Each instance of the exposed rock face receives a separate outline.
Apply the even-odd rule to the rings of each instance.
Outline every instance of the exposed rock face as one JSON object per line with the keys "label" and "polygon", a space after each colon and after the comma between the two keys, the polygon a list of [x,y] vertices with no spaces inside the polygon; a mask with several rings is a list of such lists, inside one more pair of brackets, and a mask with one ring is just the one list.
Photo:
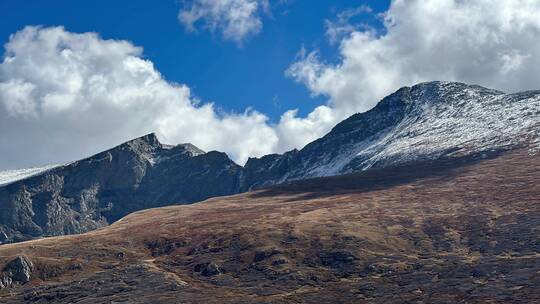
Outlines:
{"label": "exposed rock face", "polygon": [[0,290],[6,288],[10,287],[12,284],[12,279],[10,275],[6,273],[1,273],[0,276]]}
{"label": "exposed rock face", "polygon": [[212,197],[234,193],[238,187],[238,178],[241,167],[237,165],[223,153],[215,152],[206,153],[189,144],[174,146],[162,145],[153,133],[83,160],[49,170],[41,174],[3,186],[0,191],[0,241],[5,242],[21,241],[35,237],[79,233],[105,226],[134,211],[175,203],[180,204],[189,203]]}
{"label": "exposed rock face", "polygon": [[30,281],[33,265],[30,260],[23,256],[18,256],[13,260],[9,263],[8,263],[4,269],[4,271],[10,273],[13,280],[17,282],[26,283]]}
{"label": "exposed rock face", "polygon": [[208,262],[210,263],[205,263],[196,265],[195,270],[195,271],[200,273],[202,275],[208,277],[218,275],[222,273],[222,269],[217,264],[213,262]]}
{"label": "exposed rock face", "polygon": [[0,289],[10,287],[13,283],[24,284],[30,281],[34,267],[32,262],[27,258],[23,256],[18,256],[6,265],[3,270],[0,274]]}
{"label": "exposed rock face", "polygon": [[206,153],[190,144],[171,146],[161,144],[153,133],[78,162],[44,171],[28,178],[0,186],[0,243],[16,242],[36,237],[79,233],[105,226],[134,211],[173,204],[185,204],[203,200],[210,197],[233,194],[264,186],[313,177],[332,176],[375,168],[390,167],[406,163],[479,154],[528,144],[533,154],[540,150],[540,91],[508,94],[480,87],[457,83],[431,82],[403,88],[382,100],[375,108],[365,113],[356,114],[337,125],[330,133],[300,150],[294,150],[281,155],[275,154],[249,159],[243,168],[232,161],[226,154],[214,151]]}

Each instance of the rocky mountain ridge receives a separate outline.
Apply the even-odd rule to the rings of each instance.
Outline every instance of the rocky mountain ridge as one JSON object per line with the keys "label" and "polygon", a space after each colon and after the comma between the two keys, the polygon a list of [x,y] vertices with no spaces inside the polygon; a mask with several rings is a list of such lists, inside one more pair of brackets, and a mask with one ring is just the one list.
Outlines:
{"label": "rocky mountain ridge", "polygon": [[264,172],[268,176],[265,184],[272,184],[299,179],[337,175],[413,162],[443,158],[464,156],[486,151],[511,148],[522,145],[531,145],[531,149],[537,149],[540,145],[540,90],[513,94],[505,94],[499,91],[459,83],[445,82],[429,82],[410,87],[405,87],[383,99],[375,108],[367,112],[353,115],[336,126],[325,136],[309,144],[300,151],[293,151],[280,155],[266,156],[260,159],[249,159],[244,170],[260,173]]}
{"label": "rocky mountain ridge", "polygon": [[238,187],[238,178],[241,167],[232,162],[225,153],[213,152],[206,153],[189,144],[173,146],[161,144],[154,134],[149,134],[83,160],[50,169],[22,180],[12,182],[0,188],[0,242],[15,242],[37,237],[79,233],[96,229],[107,225],[134,211],[176,203],[181,204],[189,203],[211,197],[229,194]]}
{"label": "rocky mountain ridge", "polygon": [[233,194],[264,186],[313,177],[329,176],[430,160],[460,157],[525,146],[533,153],[540,147],[540,91],[509,94],[476,86],[447,82],[431,82],[403,88],[385,98],[372,110],[354,115],[340,123],[325,136],[298,150],[251,159],[242,167],[233,162],[225,153],[213,151],[207,153],[190,144],[171,146],[160,143],[155,134],[149,134],[83,160],[38,172],[32,176],[0,186],[0,243],[15,242],[37,237],[79,233],[105,226],[134,211],[173,204],[187,204],[211,197]]}

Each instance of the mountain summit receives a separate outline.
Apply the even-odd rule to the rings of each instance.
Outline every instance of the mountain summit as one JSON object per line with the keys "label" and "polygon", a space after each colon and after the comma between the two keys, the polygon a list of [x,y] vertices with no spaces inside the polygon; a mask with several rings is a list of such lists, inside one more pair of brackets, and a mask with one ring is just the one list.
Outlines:
{"label": "mountain summit", "polygon": [[0,187],[0,242],[20,241],[35,237],[79,233],[105,226],[134,211],[173,203],[184,204],[216,196],[231,194],[237,189],[237,181],[241,167],[237,165],[223,153],[217,152],[206,153],[190,144],[172,146],[161,144],[154,134],[149,134],[77,162],[47,170],[39,174]]}
{"label": "mountain summit", "polygon": [[385,98],[374,108],[368,112],[355,114],[337,125],[325,136],[309,144],[300,151],[292,151],[280,156],[267,156],[260,159],[250,159],[246,165],[246,169],[257,174],[265,174],[267,179],[264,183],[271,184],[298,179],[336,175],[360,171],[375,167],[386,167],[427,160],[468,155],[513,147],[531,143],[538,145],[540,136],[540,91],[507,94],[478,86],[451,82],[430,82],[402,88]]}
{"label": "mountain summit", "polygon": [[440,159],[453,159],[467,156],[484,157],[493,153],[525,146],[534,154],[540,147],[540,91],[507,94],[482,87],[450,82],[430,82],[402,88],[385,98],[372,110],[354,115],[335,126],[328,134],[299,150],[249,159],[244,167],[237,165],[224,153],[215,151],[205,152],[190,144],[173,146],[161,144],[155,134],[149,134],[83,160],[44,171],[28,178],[0,186],[0,242],[12,242],[37,237],[85,232],[107,225],[134,211],[173,204],[187,204],[211,197],[233,194],[264,186],[302,179],[345,174],[375,168],[391,167]]}

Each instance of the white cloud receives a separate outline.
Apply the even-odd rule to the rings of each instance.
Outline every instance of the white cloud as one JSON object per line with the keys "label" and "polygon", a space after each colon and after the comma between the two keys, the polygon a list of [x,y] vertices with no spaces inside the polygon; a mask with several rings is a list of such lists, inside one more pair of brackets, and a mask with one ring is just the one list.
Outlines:
{"label": "white cloud", "polygon": [[451,0],[394,0],[384,16],[384,30],[377,32],[369,28],[365,30],[348,22],[351,10],[337,17],[337,23],[327,24],[327,34],[330,39],[340,39],[339,50],[341,58],[337,64],[329,64],[320,59],[316,51],[306,54],[291,66],[287,74],[303,84],[315,95],[323,95],[329,98],[328,106],[335,121],[324,120],[320,123],[327,126],[321,129],[319,124],[307,117],[308,122],[318,126],[321,135],[330,129],[333,124],[354,113],[369,110],[383,97],[400,87],[423,81],[448,80],[478,84],[511,92],[539,88],[540,62],[540,0],[481,0],[473,1]]}
{"label": "white cloud", "polygon": [[190,0],[179,13],[178,18],[188,31],[195,31],[198,25],[213,32],[220,31],[224,39],[234,41],[240,44],[248,37],[258,34],[262,29],[261,14],[268,12],[269,8],[268,0]]}
{"label": "white cloud", "polygon": [[212,103],[202,103],[192,97],[188,87],[167,82],[154,67],[152,63],[142,57],[142,50],[125,41],[104,40],[94,33],[77,34],[68,32],[60,27],[49,28],[27,27],[12,36],[6,46],[5,58],[0,65],[0,168],[13,168],[63,162],[77,159],[113,146],[124,141],[156,130],[160,139],[170,143],[191,142],[205,150],[215,149],[227,152],[236,160],[242,163],[249,156],[262,155],[275,150],[278,142],[277,134],[267,123],[267,117],[252,110],[239,114],[217,114]]}
{"label": "white cloud", "polygon": [[373,13],[372,9],[368,5],[363,5],[357,8],[349,9],[345,10],[337,14],[336,20],[333,21],[328,19],[324,21],[327,36],[331,44],[334,44],[342,39],[351,33],[358,30],[362,28],[362,27],[369,28],[369,26],[355,23],[350,20],[355,17],[364,13]]}
{"label": "white cloud", "polygon": [[[7,44],[4,59],[0,66],[0,169],[59,163],[89,155],[148,132],[156,131],[161,139],[169,143],[191,142],[205,150],[217,149],[226,152],[241,164],[247,157],[299,148],[328,132],[336,123],[354,113],[370,109],[383,97],[401,86],[432,80],[452,80],[474,83],[508,91],[537,89],[540,72],[540,2],[531,0],[484,0],[472,1],[450,0],[395,0],[384,16],[384,29],[378,32],[354,26],[338,34],[340,58],[338,63],[326,63],[316,52],[306,53],[291,66],[287,73],[308,88],[315,95],[328,96],[328,103],[318,107],[305,117],[299,117],[296,110],[286,111],[277,124],[271,124],[265,115],[252,110],[237,114],[219,114],[211,104],[195,99],[187,86],[168,82],[142,54],[142,49],[126,41],[104,40],[94,33],[77,34],[68,32],[61,27],[49,28],[28,27],[12,36]],[[220,31],[229,24],[222,19],[213,28]]]}
{"label": "white cloud", "polygon": [[279,123],[275,126],[279,140],[275,151],[282,153],[293,148],[301,148],[308,143],[315,140],[328,131],[328,126],[333,124],[335,120],[335,114],[333,110],[327,106],[324,105],[316,107],[306,118],[298,118],[297,114],[298,110],[290,110],[285,112],[281,117]]}

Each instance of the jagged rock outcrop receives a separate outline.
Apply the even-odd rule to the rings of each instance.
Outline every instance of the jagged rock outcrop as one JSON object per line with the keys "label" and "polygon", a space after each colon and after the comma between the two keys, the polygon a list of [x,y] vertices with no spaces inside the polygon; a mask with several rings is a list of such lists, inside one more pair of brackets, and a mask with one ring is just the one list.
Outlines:
{"label": "jagged rock outcrop", "polygon": [[0,289],[6,288],[11,286],[14,284],[24,284],[30,281],[34,267],[33,263],[25,256],[18,256],[8,263],[0,274]]}
{"label": "jagged rock outcrop", "polygon": [[185,204],[203,200],[210,197],[233,194],[264,186],[313,177],[330,176],[427,160],[474,155],[525,145],[535,154],[540,148],[540,91],[507,94],[477,86],[447,82],[429,82],[401,89],[384,99],[372,110],[354,115],[340,123],[325,136],[298,150],[249,159],[244,167],[237,165],[224,153],[213,151],[207,153],[190,144],[172,146],[161,144],[153,133],[83,160],[47,170],[31,177],[0,186],[0,243],[21,241],[36,237],[79,233],[105,226],[134,211],[173,204]]}

